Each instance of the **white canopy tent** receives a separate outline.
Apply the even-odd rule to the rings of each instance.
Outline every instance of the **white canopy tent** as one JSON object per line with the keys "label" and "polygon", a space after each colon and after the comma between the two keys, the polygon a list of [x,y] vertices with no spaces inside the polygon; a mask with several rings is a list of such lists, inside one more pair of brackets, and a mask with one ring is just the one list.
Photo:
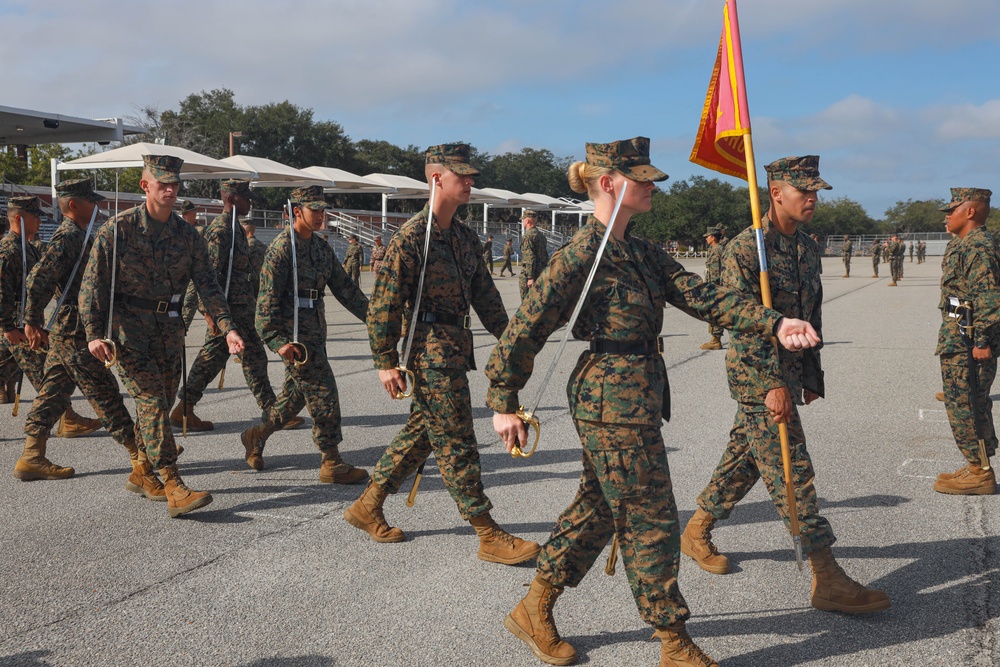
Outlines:
{"label": "white canopy tent", "polygon": [[387,213],[387,205],[388,199],[420,199],[429,197],[429,184],[404,176],[391,174],[372,173],[363,178],[377,184],[392,189],[382,193],[382,221],[386,223]]}
{"label": "white canopy tent", "polygon": [[[104,169],[142,168],[144,155],[169,155],[181,158],[184,162],[180,176],[184,180],[239,178],[255,178],[257,174],[180,147],[140,142],[82,158],[65,162],[58,162],[53,158],[51,165],[52,191],[53,203],[56,199],[57,171]],[[118,202],[116,197],[115,214],[118,214]],[[116,173],[116,190],[118,189]]]}
{"label": "white canopy tent", "polygon": [[234,167],[257,174],[250,179],[253,187],[285,187],[289,188],[319,185],[326,187],[332,185],[332,181],[269,159],[254,156],[234,155],[220,161]]}
{"label": "white canopy tent", "polygon": [[302,171],[316,177],[325,179],[331,182],[331,185],[324,186],[324,191],[329,194],[336,193],[345,193],[364,194],[375,193],[379,194],[394,191],[393,187],[376,183],[364,177],[337,168],[316,166],[304,168]]}

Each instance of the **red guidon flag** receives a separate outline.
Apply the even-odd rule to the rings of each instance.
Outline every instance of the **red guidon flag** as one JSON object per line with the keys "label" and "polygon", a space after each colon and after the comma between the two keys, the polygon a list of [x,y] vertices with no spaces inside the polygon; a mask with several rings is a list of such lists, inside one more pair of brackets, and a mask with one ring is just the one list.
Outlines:
{"label": "red guidon flag", "polygon": [[719,48],[706,98],[696,141],[689,160],[714,171],[748,180],[743,135],[750,134],[750,118],[748,108],[736,4],[736,0],[726,0],[723,14],[724,22]]}

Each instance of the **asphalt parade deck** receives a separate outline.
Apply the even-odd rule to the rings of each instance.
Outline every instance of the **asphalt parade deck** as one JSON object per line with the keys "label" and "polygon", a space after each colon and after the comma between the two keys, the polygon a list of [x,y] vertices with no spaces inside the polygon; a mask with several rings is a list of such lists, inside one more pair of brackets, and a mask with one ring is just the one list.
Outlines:
{"label": "asphalt parade deck", "polygon": [[[215,503],[182,519],[169,520],[165,503],[152,503],[122,488],[129,470],[124,451],[102,431],[87,438],[50,440],[50,459],[78,470],[69,481],[21,483],[11,473],[24,440],[21,431],[34,391],[26,384],[19,418],[0,406],[0,618],[0,666],[221,665],[293,667],[362,666],[532,666],[542,664],[501,625],[535,573],[533,569],[480,562],[474,532],[460,517],[434,466],[429,466],[414,508],[404,507],[405,493],[388,498],[385,514],[409,539],[401,544],[376,544],[340,516],[362,489],[318,483],[319,455],[306,428],[274,435],[264,451],[268,469],[256,473],[245,466],[239,435],[260,413],[237,366],[230,364],[222,392],[212,384],[196,413],[217,423],[214,432],[188,435],[180,465],[186,483],[213,492]],[[962,665],[982,667],[1000,664],[998,570],[1000,559],[1000,498],[945,496],[931,490],[935,475],[962,466],[942,405],[933,398],[942,381],[933,352],[939,320],[939,257],[922,264],[906,262],[904,281],[890,289],[887,263],[875,281],[868,258],[854,259],[854,277],[845,280],[839,257],[824,260],[826,399],[801,410],[822,510],[839,538],[833,552],[854,579],[885,589],[894,602],[890,610],[862,617],[815,611],[809,605],[810,575],[796,569],[789,539],[761,483],[714,532],[715,543],[734,561],[733,574],[711,576],[684,558],[678,580],[692,611],[689,632],[706,651],[727,667],[798,665]],[[499,524],[522,537],[542,541],[577,489],[581,451],[566,408],[565,382],[583,343],[571,341],[539,410],[544,429],[537,456],[513,461],[493,434],[482,370],[469,374],[486,488]],[[663,428],[682,527],[725,446],[736,407],[725,382],[724,353],[700,351],[707,326],[669,308],[663,334],[673,396],[673,419]],[[639,617],[621,565],[613,578],[603,573],[605,553],[582,584],[562,595],[554,613],[560,631],[588,665],[655,665],[660,651]],[[405,420],[409,403],[389,400],[372,368],[365,327],[328,296],[329,353],[341,393],[345,459],[370,470]],[[531,398],[555,348],[556,335],[540,356],[523,398]],[[494,341],[476,320],[477,365],[483,368]],[[187,340],[189,364],[203,341],[204,323],[196,324]],[[517,280],[497,281],[509,310],[517,304]],[[271,353],[270,380],[279,388],[283,368]],[[77,392],[73,402],[80,413],[94,414]],[[703,260],[685,260],[690,270],[703,271]],[[370,292],[372,275],[364,272],[361,286]]]}

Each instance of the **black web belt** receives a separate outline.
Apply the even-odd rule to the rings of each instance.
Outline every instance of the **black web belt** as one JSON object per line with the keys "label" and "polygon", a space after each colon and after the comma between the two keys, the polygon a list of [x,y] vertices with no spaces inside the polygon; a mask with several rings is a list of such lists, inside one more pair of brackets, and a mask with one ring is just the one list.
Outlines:
{"label": "black web belt", "polygon": [[654,339],[641,341],[631,341],[595,340],[590,342],[590,351],[599,354],[630,355],[645,355],[662,354],[663,350],[662,338],[658,337]]}
{"label": "black web belt", "polygon": [[418,322],[433,324],[441,324],[451,326],[458,326],[464,329],[471,329],[471,317],[468,315],[459,315],[443,313],[421,312],[417,318]]}
{"label": "black web belt", "polygon": [[136,310],[142,310],[154,313],[159,316],[176,317],[180,317],[183,304],[183,294],[175,294],[163,299],[146,299],[134,296],[115,294],[115,301]]}
{"label": "black web belt", "polygon": [[[295,297],[299,308],[302,309],[312,309],[316,307],[315,302],[319,300],[322,295],[320,290],[316,289],[299,289]],[[288,296],[292,296],[291,291]]]}

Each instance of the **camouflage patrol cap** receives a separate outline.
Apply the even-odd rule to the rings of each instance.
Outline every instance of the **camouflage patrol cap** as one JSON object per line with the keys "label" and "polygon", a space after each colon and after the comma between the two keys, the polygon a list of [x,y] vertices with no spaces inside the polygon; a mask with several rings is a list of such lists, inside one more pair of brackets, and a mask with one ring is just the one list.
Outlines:
{"label": "camouflage patrol cap", "polygon": [[165,184],[181,183],[180,172],[184,162],[181,158],[168,155],[143,155],[144,168],[148,170],[156,181]]}
{"label": "camouflage patrol cap", "polygon": [[182,201],[179,207],[179,214],[183,215],[189,212],[195,211],[197,207],[194,203],[189,200],[182,200]]}
{"label": "camouflage patrol cap", "polygon": [[819,156],[813,155],[807,155],[800,157],[795,156],[782,158],[768,164],[765,168],[769,181],[783,181],[796,188],[809,191],[828,190],[833,188],[819,176]]}
{"label": "camouflage patrol cap", "polygon": [[594,166],[616,169],[635,181],[653,182],[664,181],[669,176],[664,172],[651,165],[649,154],[650,139],[643,137],[636,137],[628,140],[620,140],[608,143],[586,143],[586,164]]}
{"label": "camouflage patrol cap", "polygon": [[62,198],[78,197],[93,202],[97,202],[104,201],[106,198],[94,191],[90,180],[86,178],[65,180],[56,185],[56,189],[57,197]]}
{"label": "camouflage patrol cap", "polygon": [[951,188],[951,194],[952,198],[950,202],[939,209],[944,212],[949,212],[955,209],[962,203],[976,201],[981,201],[990,204],[990,200],[992,193],[990,189],[961,187],[959,188]]}
{"label": "camouflage patrol cap", "polygon": [[226,179],[221,182],[220,191],[223,196],[230,194],[240,195],[249,200],[254,200],[257,198],[250,186],[250,180],[232,179]]}
{"label": "camouflage patrol cap", "polygon": [[706,228],[706,233],[702,236],[706,238],[710,236],[717,236],[717,237],[722,235],[722,229],[718,226],[710,226]]}
{"label": "camouflage patrol cap", "polygon": [[322,186],[318,185],[295,188],[291,193],[291,199],[293,203],[301,207],[316,210],[330,208],[325,200]]}
{"label": "camouflage patrol cap", "polygon": [[441,164],[458,175],[478,176],[480,172],[469,163],[470,157],[470,148],[468,144],[460,143],[442,144],[429,147],[425,153],[425,164]]}
{"label": "camouflage patrol cap", "polygon": [[8,198],[7,204],[8,210],[14,210],[38,216],[42,213],[39,199],[35,196],[17,196]]}

